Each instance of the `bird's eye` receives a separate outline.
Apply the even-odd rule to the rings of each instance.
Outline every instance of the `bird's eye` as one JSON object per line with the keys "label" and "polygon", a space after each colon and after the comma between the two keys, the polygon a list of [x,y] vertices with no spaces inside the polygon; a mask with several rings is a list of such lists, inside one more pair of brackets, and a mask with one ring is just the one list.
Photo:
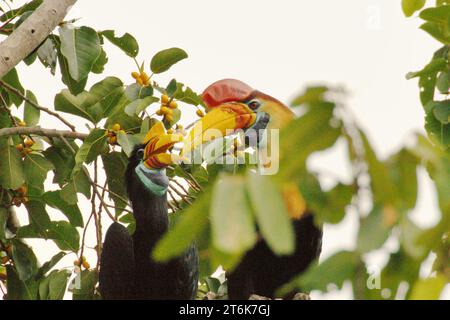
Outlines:
{"label": "bird's eye", "polygon": [[248,106],[253,110],[255,110],[259,108],[261,104],[258,100],[254,99],[256,100],[250,100],[252,101],[248,102]]}
{"label": "bird's eye", "polygon": [[144,149],[139,149],[137,152],[137,157],[139,158],[143,158],[144,156]]}

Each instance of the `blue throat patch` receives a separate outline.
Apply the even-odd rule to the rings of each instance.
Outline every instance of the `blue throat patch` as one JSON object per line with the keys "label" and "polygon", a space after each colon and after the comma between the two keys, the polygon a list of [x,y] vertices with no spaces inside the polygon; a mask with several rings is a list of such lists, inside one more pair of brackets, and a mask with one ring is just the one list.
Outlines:
{"label": "blue throat patch", "polygon": [[149,176],[155,175],[165,174],[165,169],[150,169],[146,167],[142,161],[141,162],[137,167],[136,165],[135,171],[140,180],[149,191],[158,196],[163,196],[166,192],[168,187],[166,186],[162,186],[153,182]]}

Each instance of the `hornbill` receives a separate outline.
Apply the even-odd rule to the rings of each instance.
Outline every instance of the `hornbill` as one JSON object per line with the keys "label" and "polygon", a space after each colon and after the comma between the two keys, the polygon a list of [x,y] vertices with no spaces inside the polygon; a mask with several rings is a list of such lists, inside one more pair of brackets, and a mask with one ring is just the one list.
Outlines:
{"label": "hornbill", "polygon": [[198,277],[198,261],[197,250],[194,244],[182,255],[166,263],[155,262],[151,257],[152,249],[157,242],[168,230],[169,221],[167,203],[167,191],[169,180],[165,173],[165,168],[172,162],[171,155],[166,152],[182,139],[178,135],[166,134],[163,123],[157,122],[146,135],[143,144],[137,145],[129,158],[125,176],[127,192],[131,203],[136,224],[135,232],[131,237],[124,225],[115,222],[111,225],[106,234],[101,256],[99,280],[100,292],[103,299],[194,299],[197,291]]}
{"label": "hornbill", "polygon": [[[280,129],[286,126],[294,117],[294,113],[286,106],[275,98],[254,89],[239,80],[225,79],[214,83],[204,90],[202,98],[209,111],[192,129],[186,143],[186,150],[191,150],[202,144],[213,140],[216,136],[205,133],[212,128],[218,130],[225,136],[236,130],[244,130],[248,144],[251,140],[259,149],[270,148],[270,139],[266,139],[270,133],[270,129]],[[299,214],[292,214],[295,233],[295,252],[288,256],[278,256],[274,254],[265,241],[261,240],[250,250],[246,254],[235,270],[227,274],[229,299],[248,299],[250,295],[255,294],[273,298],[277,289],[297,275],[303,272],[320,255],[322,244],[322,230],[314,224],[312,212],[306,211]],[[284,298],[293,297],[291,293]],[[263,135],[264,130],[268,135]]]}

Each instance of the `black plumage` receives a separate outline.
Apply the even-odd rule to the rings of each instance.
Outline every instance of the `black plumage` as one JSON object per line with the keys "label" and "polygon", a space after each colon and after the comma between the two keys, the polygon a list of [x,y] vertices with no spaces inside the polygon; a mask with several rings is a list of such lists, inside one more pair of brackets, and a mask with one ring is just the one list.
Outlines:
{"label": "black plumage", "polygon": [[147,188],[141,179],[150,179],[153,184],[167,188],[169,181],[163,170],[157,170],[144,178],[137,175],[135,169],[142,163],[143,145],[136,146],[130,157],[126,172],[126,186],[136,222],[136,228],[134,233],[131,237],[125,228],[119,224],[113,224],[107,232],[101,258],[100,283],[100,291],[104,299],[193,299],[196,295],[198,280],[198,259],[196,246],[192,245],[183,255],[166,263],[158,263],[151,258],[151,252],[157,242],[168,230],[169,222],[166,191],[162,196],[154,193]]}
{"label": "black plumage", "polygon": [[[314,225],[312,213],[306,212],[300,220],[294,220],[295,240],[296,247],[294,254],[287,256],[277,256],[270,248],[264,240],[260,240],[253,249],[247,252],[237,268],[232,272],[227,274],[228,284],[228,294],[230,299],[237,300],[244,300],[249,298],[253,294],[274,298],[277,289],[297,275],[301,273],[307,269],[309,265],[319,257],[322,246],[322,230]],[[292,298],[294,293],[283,297],[287,299]]]}

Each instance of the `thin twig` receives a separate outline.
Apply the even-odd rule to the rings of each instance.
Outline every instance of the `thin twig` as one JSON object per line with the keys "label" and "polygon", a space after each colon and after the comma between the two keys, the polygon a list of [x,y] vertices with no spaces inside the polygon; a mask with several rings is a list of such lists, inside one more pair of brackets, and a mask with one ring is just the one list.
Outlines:
{"label": "thin twig", "polygon": [[129,204],[128,200],[124,198],[118,194],[105,187],[98,184],[96,186],[102,189],[102,190],[106,190],[109,193],[113,195],[123,202],[125,204],[128,206],[129,206]]}
{"label": "thin twig", "polygon": [[75,126],[73,125],[62,117],[56,112],[53,111],[48,108],[39,105],[30,99],[23,95],[20,91],[1,80],[0,81],[0,85],[17,96],[21,98],[37,109],[38,109],[55,117],[65,124],[67,126],[74,132],[75,132]]}
{"label": "thin twig", "polygon": [[176,209],[181,209],[181,207],[179,203],[176,199],[173,194],[170,190],[169,188],[168,191],[167,189],[169,195],[175,204],[175,206],[178,208]]}
{"label": "thin twig", "polygon": [[182,193],[178,190],[176,188],[175,189],[173,185],[169,185],[170,190],[174,191],[183,201],[190,205],[191,204],[193,203],[186,197],[189,196]]}
{"label": "thin twig", "polygon": [[[82,166],[83,170],[87,177],[91,185],[94,186],[93,190],[94,192],[98,197],[100,201],[104,207],[106,212],[110,218],[114,221],[118,221],[117,220],[112,214],[107,207],[105,202],[103,198],[101,198],[101,195],[97,189],[96,185],[90,176],[90,175],[88,171],[85,166]],[[77,154],[73,148],[70,144],[65,138],[65,137],[61,135],[60,137],[61,139],[66,145],[73,154]]]}

